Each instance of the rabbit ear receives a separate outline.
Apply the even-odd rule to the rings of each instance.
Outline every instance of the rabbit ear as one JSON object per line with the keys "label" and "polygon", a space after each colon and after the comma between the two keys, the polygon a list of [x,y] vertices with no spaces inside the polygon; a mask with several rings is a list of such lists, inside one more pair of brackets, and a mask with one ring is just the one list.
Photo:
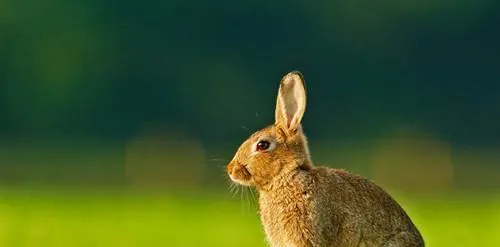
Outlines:
{"label": "rabbit ear", "polygon": [[301,73],[297,71],[293,71],[284,76],[281,81],[278,93],[275,114],[275,124],[285,130],[294,132],[298,129],[305,110],[306,102],[305,82]]}

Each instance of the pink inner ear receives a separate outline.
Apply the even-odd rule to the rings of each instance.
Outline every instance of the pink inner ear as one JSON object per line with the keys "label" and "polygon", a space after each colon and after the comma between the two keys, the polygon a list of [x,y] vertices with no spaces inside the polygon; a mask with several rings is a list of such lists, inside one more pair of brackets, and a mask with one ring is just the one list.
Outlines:
{"label": "pink inner ear", "polygon": [[294,117],[296,117],[299,109],[299,104],[298,100],[302,98],[300,89],[301,90],[300,86],[301,82],[299,77],[298,79],[296,74],[289,74],[281,81],[280,92],[280,98],[282,110],[281,112],[283,117],[285,121],[286,127],[290,128],[294,121]]}
{"label": "pink inner ear", "polygon": [[297,108],[297,104],[294,93],[293,89],[294,83],[292,80],[288,80],[283,92],[283,103],[284,111],[286,114],[286,121],[287,127],[290,127],[294,116],[296,114]]}
{"label": "pink inner ear", "polygon": [[287,119],[287,127],[290,127],[297,110],[297,103],[291,94],[288,94],[286,99],[287,101],[285,104],[285,110]]}
{"label": "pink inner ear", "polygon": [[292,121],[293,115],[291,113],[287,112],[287,127],[290,127]]}

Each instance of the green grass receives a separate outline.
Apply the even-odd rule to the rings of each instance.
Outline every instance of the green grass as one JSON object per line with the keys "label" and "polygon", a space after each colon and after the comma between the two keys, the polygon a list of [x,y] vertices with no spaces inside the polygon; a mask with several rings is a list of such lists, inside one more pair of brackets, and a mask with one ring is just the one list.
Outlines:
{"label": "green grass", "polygon": [[[178,246],[182,247],[199,246],[266,246],[264,238],[256,212],[255,203],[230,197],[223,193],[141,193],[72,191],[58,192],[51,190],[24,190],[2,189],[0,193],[0,246],[14,247],[21,246],[48,246],[52,247],[63,246]],[[403,198],[397,197],[422,231],[428,246],[500,246],[500,198],[491,196],[462,196],[433,197]]]}

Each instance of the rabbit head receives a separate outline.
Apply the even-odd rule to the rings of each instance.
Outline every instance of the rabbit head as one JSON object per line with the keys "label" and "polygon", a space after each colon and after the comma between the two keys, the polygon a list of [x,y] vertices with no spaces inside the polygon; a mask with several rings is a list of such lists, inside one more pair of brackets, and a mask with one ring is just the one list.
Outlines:
{"label": "rabbit head", "polygon": [[277,181],[283,178],[292,171],[297,169],[308,170],[312,168],[312,163],[310,159],[307,140],[302,131],[301,122],[305,110],[306,102],[306,97],[305,84],[302,73],[295,71],[289,73],[281,79],[278,93],[275,114],[275,123],[251,135],[246,141],[241,144],[234,157],[227,166],[227,171],[231,179],[237,183],[248,186],[254,186],[261,190],[266,190]]}

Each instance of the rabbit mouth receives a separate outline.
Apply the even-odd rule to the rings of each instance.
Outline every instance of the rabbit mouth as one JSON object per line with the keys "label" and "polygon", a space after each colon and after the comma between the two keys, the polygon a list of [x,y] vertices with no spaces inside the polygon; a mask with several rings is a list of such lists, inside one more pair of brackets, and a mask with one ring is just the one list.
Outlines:
{"label": "rabbit mouth", "polygon": [[228,167],[228,173],[231,180],[242,185],[250,186],[251,182],[252,176],[247,167],[247,165],[235,165],[237,166]]}

